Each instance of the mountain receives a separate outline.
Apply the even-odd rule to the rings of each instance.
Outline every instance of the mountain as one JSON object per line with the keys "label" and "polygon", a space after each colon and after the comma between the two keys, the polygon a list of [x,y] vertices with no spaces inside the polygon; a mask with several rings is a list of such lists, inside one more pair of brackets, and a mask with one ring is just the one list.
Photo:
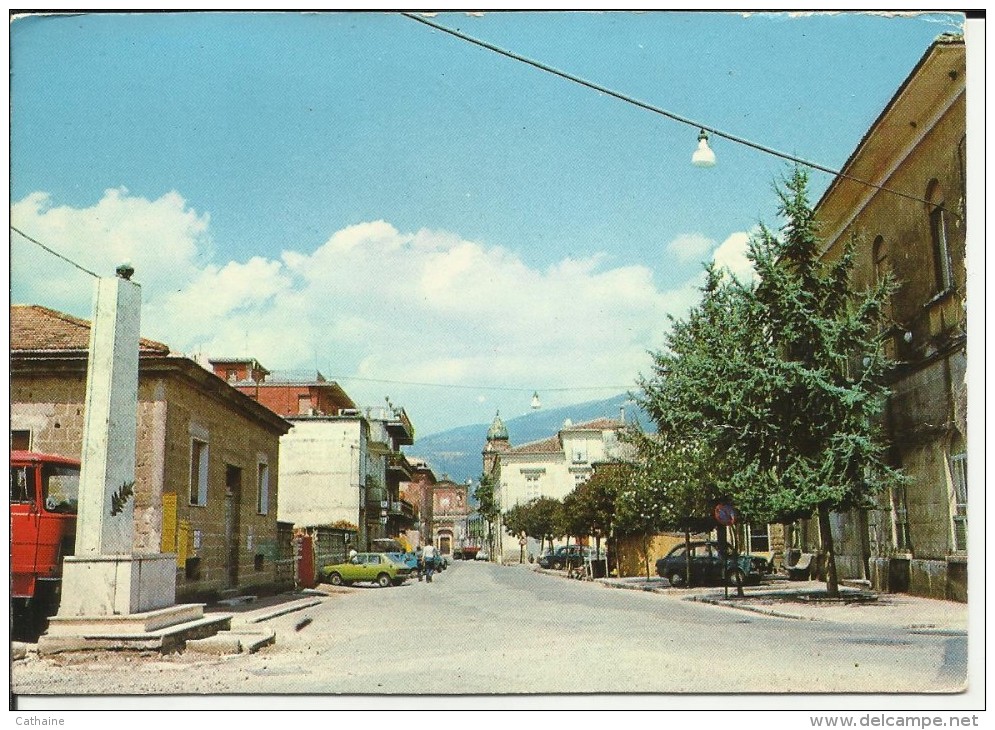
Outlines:
{"label": "mountain", "polygon": [[[478,480],[482,470],[482,453],[490,423],[463,426],[419,438],[414,445],[405,449],[407,455],[424,459],[430,464],[438,479],[447,478],[458,483],[465,483],[467,479]],[[605,417],[618,418],[623,407],[627,422],[639,421],[646,429],[652,425],[646,414],[624,393],[605,400],[592,401],[554,409],[542,409],[504,420],[512,447],[553,436],[561,429],[565,420],[569,419],[575,424]]]}

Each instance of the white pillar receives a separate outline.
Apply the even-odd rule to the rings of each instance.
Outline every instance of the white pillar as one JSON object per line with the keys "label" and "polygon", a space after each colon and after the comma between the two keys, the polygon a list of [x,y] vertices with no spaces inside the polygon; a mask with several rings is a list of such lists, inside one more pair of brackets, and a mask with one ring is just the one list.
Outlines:
{"label": "white pillar", "polygon": [[132,553],[134,529],[134,495],[136,448],[139,337],[141,294],[140,285],[119,277],[99,279],[95,293],[87,377],[80,491],[75,556],[119,555]]}
{"label": "white pillar", "polygon": [[50,624],[50,631],[65,629],[62,625],[74,618],[136,614],[175,605],[175,554],[133,554],[140,310],[141,300],[140,286],[130,281],[131,267],[121,266],[118,278],[100,278],[96,287],[87,374],[81,476],[75,555],[64,558],[63,583],[58,616]]}

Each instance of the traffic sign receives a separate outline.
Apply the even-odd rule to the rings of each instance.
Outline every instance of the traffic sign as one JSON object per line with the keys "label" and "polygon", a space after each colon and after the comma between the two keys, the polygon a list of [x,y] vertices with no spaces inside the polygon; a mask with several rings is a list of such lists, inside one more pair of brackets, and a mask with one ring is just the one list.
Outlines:
{"label": "traffic sign", "polygon": [[714,508],[713,516],[718,523],[725,526],[730,526],[736,523],[737,511],[731,504],[719,504]]}

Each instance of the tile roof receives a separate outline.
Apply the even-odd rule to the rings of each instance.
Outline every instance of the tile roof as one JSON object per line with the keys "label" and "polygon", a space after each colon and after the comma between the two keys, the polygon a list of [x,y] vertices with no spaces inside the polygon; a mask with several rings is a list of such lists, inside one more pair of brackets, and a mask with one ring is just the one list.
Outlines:
{"label": "tile roof", "polygon": [[[11,352],[87,352],[89,348],[90,332],[91,326],[89,321],[38,305],[12,305],[10,309]],[[169,347],[162,343],[142,338],[139,347],[140,352],[150,355],[169,355]]]}
{"label": "tile roof", "polygon": [[619,419],[607,418],[599,418],[590,421],[571,425],[572,426],[564,426],[562,430],[607,430],[620,428],[624,425]]}
{"label": "tile roof", "polygon": [[549,438],[520,445],[510,449],[504,453],[520,454],[529,453],[551,453],[562,452],[562,447],[558,436],[554,436]]}
{"label": "tile roof", "polygon": [[[558,435],[545,439],[531,442],[516,446],[503,453],[522,454],[562,452],[563,448],[561,443],[559,433]],[[560,432],[567,431],[587,430],[592,431],[601,431],[621,428],[624,424],[619,419],[605,418],[599,418],[586,422],[563,426]]]}

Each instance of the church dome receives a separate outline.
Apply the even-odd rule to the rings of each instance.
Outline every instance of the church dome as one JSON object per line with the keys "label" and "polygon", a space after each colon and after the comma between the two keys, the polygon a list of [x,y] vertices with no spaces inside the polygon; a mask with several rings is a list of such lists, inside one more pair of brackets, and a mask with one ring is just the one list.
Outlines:
{"label": "church dome", "polygon": [[498,411],[487,433],[487,441],[503,440],[506,441],[509,439],[508,431],[500,417]]}

